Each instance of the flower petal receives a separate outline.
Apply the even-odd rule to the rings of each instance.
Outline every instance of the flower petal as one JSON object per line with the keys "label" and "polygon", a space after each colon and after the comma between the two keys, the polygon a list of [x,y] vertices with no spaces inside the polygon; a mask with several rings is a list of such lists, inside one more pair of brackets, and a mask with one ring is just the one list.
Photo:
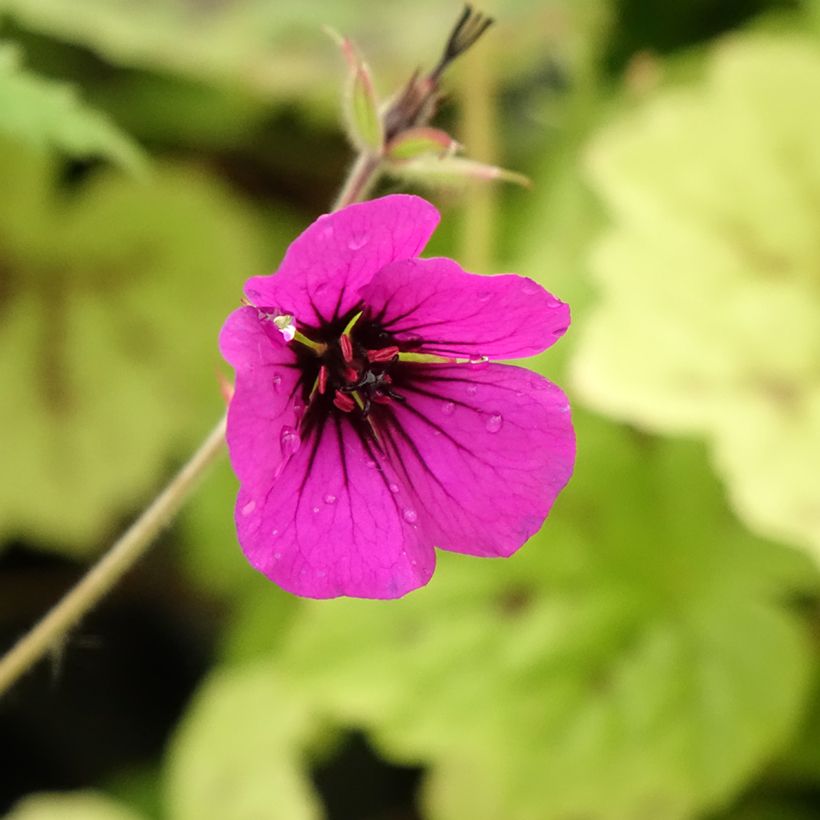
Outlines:
{"label": "flower petal", "polygon": [[269,484],[282,468],[293,448],[293,441],[289,438],[298,427],[299,405],[301,401],[300,371],[296,365],[296,357],[279,332],[268,322],[260,320],[256,308],[243,307],[230,314],[220,334],[219,341],[221,353],[236,370],[235,391],[228,408],[227,440],[232,466],[241,482]]}
{"label": "flower petal", "polygon": [[400,389],[407,402],[391,404],[393,422],[387,412],[381,416],[386,448],[406,486],[412,487],[434,543],[444,549],[484,556],[509,556],[540,528],[555,499],[571,476],[575,455],[575,440],[567,399],[560,389],[539,375],[518,367],[498,364],[475,365],[431,365],[416,368],[418,376],[403,380]]}
{"label": "flower petal", "polygon": [[349,206],[337,212],[320,217],[291,244],[278,270],[274,275],[253,277],[246,283],[245,292],[255,305],[275,308],[284,313],[295,315],[301,324],[317,326],[344,315],[360,302],[360,289],[387,263],[416,256],[421,251],[438,224],[439,215],[435,207],[422,198],[409,195],[393,195]]}
{"label": "flower petal", "polygon": [[377,273],[362,293],[372,316],[397,339],[422,339],[424,350],[450,356],[486,356],[490,358],[512,358],[537,354],[553,344],[566,330],[570,321],[569,306],[554,297],[533,280],[513,274],[486,276],[467,273],[454,261],[444,258],[403,260],[389,265]]}
{"label": "flower petal", "polygon": [[427,583],[435,566],[433,543],[409,497],[390,466],[357,434],[350,417],[331,416],[320,422],[279,476],[271,489],[255,485],[242,485],[235,510],[239,540],[249,561],[259,570],[291,593],[314,598],[326,598],[344,595],[368,598],[395,598]]}

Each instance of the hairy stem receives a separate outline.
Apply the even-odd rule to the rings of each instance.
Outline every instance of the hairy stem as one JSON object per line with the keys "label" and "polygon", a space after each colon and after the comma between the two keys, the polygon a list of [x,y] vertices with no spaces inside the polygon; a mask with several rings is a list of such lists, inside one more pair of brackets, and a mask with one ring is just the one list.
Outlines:
{"label": "hairy stem", "polygon": [[[75,586],[28,632],[0,659],[0,696],[7,692],[22,675],[59,644],[68,632],[105,596],[148,549],[160,531],[172,521],[208,467],[223,451],[226,422],[224,415],[194,454],[160,494]],[[368,153],[359,155],[332,209],[337,210],[365,197],[380,172],[381,159]]]}
{"label": "hairy stem", "polygon": [[206,469],[222,451],[225,431],[224,415],[199,448],[160,494],[103,556],[98,562],[41,621],[22,638],[0,661],[0,694],[4,693],[23,673],[35,663],[87,613],[116,583],[145,551],[163,527],[171,521]]}
{"label": "hairy stem", "polygon": [[373,154],[365,152],[359,155],[351,169],[345,182],[333,206],[334,211],[365,198],[378,177],[381,170],[381,158]]}

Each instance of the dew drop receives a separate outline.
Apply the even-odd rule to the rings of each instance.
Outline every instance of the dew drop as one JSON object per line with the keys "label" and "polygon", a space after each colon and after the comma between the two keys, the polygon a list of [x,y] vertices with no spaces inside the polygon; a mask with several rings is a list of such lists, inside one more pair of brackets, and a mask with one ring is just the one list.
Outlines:
{"label": "dew drop", "polygon": [[451,416],[454,414],[456,407],[453,402],[448,401],[443,404],[441,408],[441,412],[446,416]]}
{"label": "dew drop", "polygon": [[314,506],[312,509],[313,513],[316,514],[320,512],[320,507],[318,506]]}
{"label": "dew drop", "polygon": [[335,504],[337,500],[336,496],[331,494],[327,494],[326,496],[325,494],[324,500],[326,504],[331,505]]}
{"label": "dew drop", "polygon": [[486,421],[485,426],[488,432],[493,433],[499,432],[503,425],[503,418],[501,414],[493,413]]}
{"label": "dew drop", "polygon": [[522,290],[525,295],[534,295],[538,293],[540,289],[538,285],[528,280],[527,284],[523,286]]}
{"label": "dew drop", "polygon": [[477,299],[481,302],[485,302],[489,301],[492,297],[492,293],[489,291],[480,291],[477,295]]}
{"label": "dew drop", "polygon": [[489,360],[486,355],[471,355],[469,358],[469,364],[475,365],[486,364]]}
{"label": "dew drop", "polygon": [[349,239],[348,244],[348,248],[352,251],[356,251],[360,249],[366,245],[369,240],[367,234],[363,234],[360,236],[353,236]]}
{"label": "dew drop", "polygon": [[416,511],[410,508],[405,508],[402,514],[405,521],[411,524],[416,522],[418,517]]}
{"label": "dew drop", "polygon": [[283,426],[280,436],[280,445],[283,457],[287,458],[297,452],[301,445],[301,440],[299,435],[293,427],[287,426]]}
{"label": "dew drop", "polygon": [[274,374],[272,378],[272,382],[274,390],[278,392],[280,386],[282,381],[282,377],[278,374]]}
{"label": "dew drop", "polygon": [[366,460],[366,466],[371,469],[373,469],[377,468],[377,464],[376,462],[372,460],[368,460],[367,462]]}
{"label": "dew drop", "polygon": [[466,389],[467,394],[471,396],[475,396],[477,394],[478,390],[477,386],[474,384],[469,384]]}
{"label": "dew drop", "polygon": [[243,516],[248,516],[253,512],[256,507],[256,501],[250,501],[243,506],[241,511]]}
{"label": "dew drop", "polygon": [[389,484],[389,489],[391,493],[398,493],[400,488],[397,484],[393,483]]}
{"label": "dew drop", "polygon": [[556,308],[561,307],[564,303],[560,300],[552,296],[547,303],[547,307],[552,308]]}
{"label": "dew drop", "polygon": [[279,533],[279,529],[275,528],[271,531],[271,536],[273,537],[277,537]]}
{"label": "dew drop", "polygon": [[273,559],[279,561],[282,557],[282,556],[281,552],[275,552],[273,556],[275,558]]}

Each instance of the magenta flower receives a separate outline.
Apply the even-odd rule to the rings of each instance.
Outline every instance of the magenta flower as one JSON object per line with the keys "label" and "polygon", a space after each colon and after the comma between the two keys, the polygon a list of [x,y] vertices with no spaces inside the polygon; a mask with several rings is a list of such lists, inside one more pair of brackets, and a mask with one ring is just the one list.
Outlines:
{"label": "magenta flower", "polygon": [[222,354],[236,370],[235,392],[228,413],[227,438],[232,464],[241,484],[236,509],[237,536],[251,564],[289,592],[317,599],[341,595],[393,599],[427,583],[435,568],[435,547],[480,556],[509,556],[539,529],[574,467],[575,443],[567,399],[560,389],[536,373],[487,360],[532,355],[546,349],[567,330],[570,309],[531,280],[516,275],[482,276],[466,273],[451,259],[417,257],[439,221],[433,205],[416,196],[394,195],[356,205],[318,219],[291,244],[276,275],[252,277],[244,288],[250,304],[231,313],[219,337]]}

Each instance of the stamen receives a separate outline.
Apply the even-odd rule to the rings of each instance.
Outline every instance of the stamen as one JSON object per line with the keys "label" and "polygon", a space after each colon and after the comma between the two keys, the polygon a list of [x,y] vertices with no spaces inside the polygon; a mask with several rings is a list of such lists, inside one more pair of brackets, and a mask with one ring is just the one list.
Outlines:
{"label": "stamen", "polygon": [[341,392],[337,390],[332,403],[343,412],[348,413],[354,409],[355,405],[354,399],[349,395]]}
{"label": "stamen", "polygon": [[319,394],[324,395],[326,391],[328,375],[328,368],[323,364],[320,368],[317,379],[317,385]]}
{"label": "stamen", "polygon": [[303,335],[298,329],[294,334],[293,340],[313,350],[318,357],[323,356],[327,350],[327,344],[320,342],[316,342]]}
{"label": "stamen", "polygon": [[340,338],[339,342],[343,359],[346,363],[350,363],[353,358],[353,352],[352,341],[350,335],[346,333],[343,333]]}
{"label": "stamen", "polygon": [[398,361],[410,363],[443,363],[450,364],[469,361],[465,359],[460,360],[455,358],[446,357],[434,354],[410,352],[399,352],[397,356]]}
{"label": "stamen", "polygon": [[391,346],[374,350],[367,350],[366,355],[369,362],[387,362],[391,360],[400,352],[398,346]]}
{"label": "stamen", "polygon": [[317,356],[322,356],[327,350],[327,346],[325,343],[313,341],[297,330],[295,325],[294,316],[290,314],[283,314],[275,315],[259,311],[259,318],[271,321],[282,334],[287,342],[295,341],[313,350]]}
{"label": "stamen", "polygon": [[343,376],[346,382],[350,384],[353,384],[359,381],[359,372],[355,368],[348,366],[343,370]]}
{"label": "stamen", "polygon": [[342,332],[342,336],[349,336],[353,328],[358,321],[361,317],[364,311],[360,311],[352,317]]}

